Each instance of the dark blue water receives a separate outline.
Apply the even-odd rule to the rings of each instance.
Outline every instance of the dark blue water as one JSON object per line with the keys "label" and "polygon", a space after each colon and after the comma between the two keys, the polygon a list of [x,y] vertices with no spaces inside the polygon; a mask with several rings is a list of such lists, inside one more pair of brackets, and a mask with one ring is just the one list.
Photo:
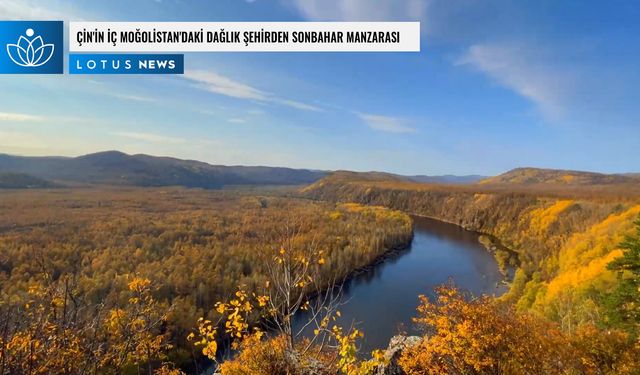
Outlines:
{"label": "dark blue water", "polygon": [[457,226],[432,219],[414,217],[414,238],[411,247],[347,282],[343,289],[343,299],[346,303],[339,309],[343,315],[337,322],[346,328],[353,323],[366,334],[362,343],[363,354],[377,348],[386,348],[391,337],[399,333],[417,333],[410,319],[416,315],[419,294],[433,296],[433,288],[452,280],[457,287],[477,295],[484,294],[499,295],[507,289],[501,283],[502,277],[494,258],[478,241],[478,234],[467,231]]}

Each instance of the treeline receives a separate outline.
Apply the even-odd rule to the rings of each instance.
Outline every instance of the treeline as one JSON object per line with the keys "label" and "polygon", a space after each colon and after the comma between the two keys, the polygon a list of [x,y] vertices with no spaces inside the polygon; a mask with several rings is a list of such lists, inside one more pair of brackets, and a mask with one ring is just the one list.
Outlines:
{"label": "treeline", "polygon": [[608,319],[607,296],[618,284],[617,274],[607,268],[607,264],[622,254],[618,246],[626,234],[632,232],[633,222],[640,212],[640,201],[633,195],[616,197],[617,191],[592,198],[581,193],[571,194],[571,189],[560,198],[555,191],[548,194],[544,191],[508,192],[506,187],[495,188],[479,186],[447,187],[407,183],[382,179],[361,179],[353,175],[338,174],[324,179],[304,189],[302,194],[313,199],[338,202],[358,202],[362,204],[379,205],[455,223],[468,229],[488,234],[500,239],[503,245],[517,252],[519,265],[509,292],[502,298],[515,304],[519,311],[536,311],[557,322],[570,331],[585,323],[608,325],[615,325],[615,319]]}
{"label": "treeline", "polygon": [[[637,178],[628,178],[616,175],[603,175],[604,179],[594,180],[593,184],[585,182],[578,184],[548,180],[539,176],[534,182],[508,178],[512,172],[482,180],[476,183],[458,184],[449,184],[437,182],[423,183],[409,180],[401,176],[378,172],[360,172],[338,171],[302,189],[303,192],[316,190],[321,187],[327,187],[333,185],[338,185],[348,190],[350,185],[357,185],[366,184],[387,190],[407,190],[415,192],[450,193],[485,194],[510,194],[535,198],[543,196],[551,198],[585,200],[601,202],[632,202],[640,200],[640,185]],[[627,182],[610,181],[607,176],[615,178],[623,178]],[[555,171],[554,175],[562,180],[567,176],[558,175],[561,171]],[[589,174],[584,172],[574,172],[578,174]]]}
{"label": "treeline", "polygon": [[[264,256],[278,250],[285,240],[302,250],[322,251],[322,263],[326,265],[317,275],[321,283],[343,278],[355,269],[366,266],[390,248],[408,244],[412,236],[411,219],[405,214],[378,207],[346,206],[290,198],[261,196],[227,191],[208,191],[176,189],[59,190],[54,191],[7,191],[0,195],[0,311],[2,328],[0,365],[5,373],[16,373],[16,369],[2,365],[30,355],[23,345],[39,345],[46,354],[46,345],[62,346],[86,361],[82,342],[62,339],[49,342],[47,332],[68,333],[70,337],[101,337],[98,353],[112,353],[113,348],[134,337],[136,329],[125,324],[128,320],[145,322],[158,341],[139,337],[142,347],[167,354],[163,356],[139,353],[140,349],[123,350],[117,368],[110,365],[84,372],[64,370],[69,373],[118,373],[135,370],[147,373],[160,368],[164,361],[180,365],[198,359],[186,339],[197,319],[212,312],[216,301],[226,300],[240,287],[250,294],[265,285],[268,259]],[[136,280],[149,280],[145,288],[130,284]],[[79,335],[79,331],[94,332],[94,336]],[[151,303],[155,316],[146,310]]]}

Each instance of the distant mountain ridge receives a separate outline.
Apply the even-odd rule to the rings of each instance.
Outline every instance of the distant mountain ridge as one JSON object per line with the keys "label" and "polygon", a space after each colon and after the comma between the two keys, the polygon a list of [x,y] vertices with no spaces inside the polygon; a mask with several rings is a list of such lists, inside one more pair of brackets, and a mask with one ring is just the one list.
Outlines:
{"label": "distant mountain ridge", "polygon": [[517,168],[497,176],[482,179],[477,183],[482,184],[491,185],[504,184],[537,185],[551,184],[560,185],[608,185],[619,184],[640,183],[640,179],[637,174],[607,174],[591,172],[534,168]]}
{"label": "distant mountain ridge", "polygon": [[151,187],[156,186],[181,186],[213,189],[231,185],[299,185],[315,183],[326,177],[344,182],[355,181],[414,183],[437,185],[469,185],[478,184],[492,186],[521,185],[568,185],[575,186],[629,184],[640,183],[640,173],[614,174],[533,168],[517,168],[500,175],[492,177],[473,175],[460,176],[452,175],[431,176],[425,175],[406,176],[390,173],[380,172],[324,171],[278,167],[250,166],[232,166],[214,165],[199,161],[137,154],[131,155],[117,151],[105,151],[77,157],[28,157],[0,154],[0,188],[34,188],[53,187],[68,184],[95,184]]}
{"label": "distant mountain ridge", "polygon": [[408,182],[413,182],[431,184],[469,184],[474,183],[486,178],[488,176],[474,175],[464,175],[460,176],[456,175],[412,175],[408,176],[384,172],[357,172],[341,170],[331,173],[334,179],[369,181],[385,181]]}
{"label": "distant mountain ridge", "polygon": [[220,188],[226,185],[295,185],[312,183],[325,176],[327,172],[302,169],[254,166],[229,166],[213,165],[203,162],[165,157],[159,157],[142,154],[130,155],[117,151],[106,151],[72,158],[64,157],[25,157],[0,154],[0,173],[18,173],[30,175],[36,178],[57,181],[66,181],[79,183],[134,186],[179,186],[209,188]]}

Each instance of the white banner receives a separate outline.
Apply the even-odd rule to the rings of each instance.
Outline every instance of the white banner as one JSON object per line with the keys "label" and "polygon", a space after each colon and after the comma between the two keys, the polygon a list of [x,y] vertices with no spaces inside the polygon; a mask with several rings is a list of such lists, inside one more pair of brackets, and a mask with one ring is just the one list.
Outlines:
{"label": "white banner", "polygon": [[420,22],[414,22],[70,22],[69,47],[71,52],[269,52],[420,52]]}

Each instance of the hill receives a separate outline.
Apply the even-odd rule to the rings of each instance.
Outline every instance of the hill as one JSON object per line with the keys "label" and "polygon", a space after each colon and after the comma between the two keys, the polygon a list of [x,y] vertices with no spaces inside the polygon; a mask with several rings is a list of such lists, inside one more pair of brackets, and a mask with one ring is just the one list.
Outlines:
{"label": "hill", "polygon": [[456,175],[402,175],[383,172],[363,172],[341,171],[337,171],[332,173],[331,172],[331,178],[347,181],[356,181],[397,182],[410,182],[428,184],[471,184],[487,178],[487,176],[475,175],[464,175],[460,176]]}
{"label": "hill", "polygon": [[[344,190],[351,186],[357,185],[361,187],[376,188],[399,191],[412,191],[450,193],[485,194],[515,194],[524,195],[535,198],[542,197],[555,198],[584,199],[606,201],[637,201],[640,197],[640,178],[627,175],[610,175],[586,172],[551,170],[535,170],[543,172],[536,178],[531,176],[527,179],[523,178],[520,171],[529,169],[519,169],[494,177],[490,177],[475,183],[459,183],[435,181],[431,182],[425,181],[417,182],[408,177],[383,173],[364,173],[339,171],[331,174],[304,188],[302,192],[308,192],[327,187],[340,190]],[[569,176],[575,176],[569,184],[561,178],[552,176]]]}
{"label": "hill", "polygon": [[55,186],[56,185],[46,180],[34,177],[26,174],[18,173],[0,173],[0,189],[12,189],[35,188],[46,188]]}
{"label": "hill", "polygon": [[143,154],[131,155],[116,151],[107,151],[73,158],[57,157],[23,157],[0,154],[0,173],[17,173],[26,174],[42,179],[78,183],[137,186],[178,186],[208,188],[218,188],[228,185],[294,185],[311,183],[325,176],[326,172],[301,169],[253,166],[229,166],[213,165],[203,162],[165,157],[157,157]]}
{"label": "hill", "polygon": [[567,185],[607,185],[616,184],[639,183],[640,179],[633,175],[603,174],[599,173],[578,171],[531,168],[517,168],[503,174],[496,176],[483,179],[478,182],[481,184],[520,184],[525,185],[544,184]]}
{"label": "hill", "polygon": [[414,183],[380,176],[375,180],[368,176],[338,174],[329,176],[303,189],[301,193],[311,199],[339,202],[349,202],[386,207],[453,223],[470,230],[485,234],[489,247],[498,249],[495,253],[499,266],[515,265],[516,271],[509,293],[502,298],[514,303],[520,311],[534,311],[562,324],[581,322],[588,315],[603,309],[603,297],[615,287],[617,282],[616,273],[607,269],[607,264],[622,254],[618,246],[624,237],[632,232],[634,219],[640,215],[640,186],[632,176],[604,175],[595,173],[547,170],[518,169],[479,184],[453,185]]}

